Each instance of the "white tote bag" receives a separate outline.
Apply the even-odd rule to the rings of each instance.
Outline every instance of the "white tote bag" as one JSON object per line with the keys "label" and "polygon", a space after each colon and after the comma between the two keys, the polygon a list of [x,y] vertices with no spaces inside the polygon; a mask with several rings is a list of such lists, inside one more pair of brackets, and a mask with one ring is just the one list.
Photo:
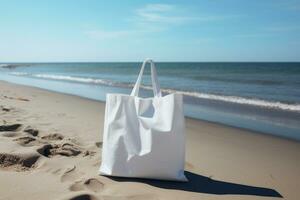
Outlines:
{"label": "white tote bag", "polygon": [[[136,83],[130,95],[118,94],[107,94],[106,99],[106,105],[104,127],[102,157],[102,161],[99,174],[113,176],[157,179],[181,181],[188,181],[184,175],[185,153],[185,125],[183,111],[182,94],[170,94],[163,97],[160,90],[155,67],[153,61],[146,59],[143,64]],[[151,75],[154,97],[152,98],[140,98],[138,95],[143,73],[145,66],[148,61],[151,65]]]}

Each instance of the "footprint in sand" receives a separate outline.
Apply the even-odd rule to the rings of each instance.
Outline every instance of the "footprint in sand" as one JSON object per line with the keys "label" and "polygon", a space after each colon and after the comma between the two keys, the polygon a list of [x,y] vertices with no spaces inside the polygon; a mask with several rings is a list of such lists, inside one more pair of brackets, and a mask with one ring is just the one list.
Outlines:
{"label": "footprint in sand", "polygon": [[8,137],[16,137],[21,135],[21,133],[19,132],[5,132],[1,133],[1,136]]}
{"label": "footprint in sand", "polygon": [[18,131],[22,126],[22,124],[12,124],[8,125],[1,125],[0,128],[0,132],[11,131]]}
{"label": "footprint in sand", "polygon": [[155,200],[159,199],[157,195],[153,194],[139,194],[141,195],[137,195],[123,196],[109,196],[108,200],[109,199],[114,200]]}
{"label": "footprint in sand", "polygon": [[63,140],[64,137],[60,134],[56,133],[52,134],[51,134],[44,136],[43,136],[40,138],[47,140]]}
{"label": "footprint in sand", "polygon": [[84,157],[88,156],[92,157],[92,156],[96,155],[97,152],[89,150],[85,150],[87,151],[84,151],[83,155]]}
{"label": "footprint in sand", "polygon": [[[21,133],[19,132],[20,128],[21,130],[22,124],[4,124],[6,125],[1,125],[0,128],[1,136],[10,137],[15,137],[20,135]],[[4,122],[6,123],[5,119]]]}
{"label": "footprint in sand", "polygon": [[[155,200],[159,199],[156,195],[152,194],[147,194],[143,195],[139,195],[123,196],[115,196],[109,195],[101,196],[102,198],[100,199],[115,200],[151,200]],[[95,196],[91,194],[85,193],[75,193],[77,194],[72,193],[72,194],[67,196],[61,199],[64,200],[96,200],[99,199]]]}
{"label": "footprint in sand", "polygon": [[37,129],[32,128],[31,126],[28,126],[22,131],[25,132],[35,137],[38,136],[39,132],[39,130]]}
{"label": "footprint in sand", "polygon": [[24,101],[30,101],[30,100],[25,98],[19,97],[12,97],[4,95],[3,97],[7,99],[15,100]]}
{"label": "footprint in sand", "polygon": [[102,148],[103,144],[103,142],[96,142],[95,144],[98,148]]}
{"label": "footprint in sand", "polygon": [[[69,142],[65,142],[61,144],[59,143],[55,143],[56,141],[60,141],[64,139],[64,138],[61,134],[56,133],[52,134],[51,134],[43,136],[40,138],[46,142],[47,143],[38,149],[37,148],[37,152],[41,154],[46,157],[52,157],[56,155],[59,155],[68,157],[80,155],[78,154],[82,153],[82,151],[78,146]],[[55,142],[54,143],[54,144],[51,143]]]}
{"label": "footprint in sand", "polygon": [[22,146],[26,146],[24,147],[29,146],[27,147],[32,146],[36,146],[42,143],[42,142],[33,137],[29,136],[23,136],[25,137],[20,137],[13,140],[14,141],[21,145]]}
{"label": "footprint in sand", "polygon": [[[16,153],[17,152],[13,153],[0,152],[0,168],[2,169],[6,169],[10,170],[11,169],[17,171],[23,171],[31,169],[35,167],[36,167],[36,163],[39,158],[40,158],[40,154],[33,150],[32,152],[22,153],[24,152]],[[15,124],[9,124],[1,125],[0,128],[0,132],[2,132],[1,136],[10,137],[14,137],[19,136],[23,133],[19,131],[21,129],[22,125],[17,123]],[[32,137],[21,137],[11,140],[23,146],[33,146],[35,142],[36,143],[37,143],[36,139]]]}
{"label": "footprint in sand", "polygon": [[[20,130],[23,124],[11,124],[9,125],[4,125],[0,126],[0,132],[4,132],[0,135],[2,136],[9,137],[16,137],[24,134],[18,130]],[[31,145],[33,141],[36,141],[36,139],[32,137],[33,135],[35,138],[38,134],[38,130],[37,129],[33,129],[28,126],[22,131],[29,134],[32,136],[26,137],[22,137],[12,140],[15,141],[21,145],[24,146],[33,146]]]}
{"label": "footprint in sand", "polygon": [[78,172],[80,171],[76,170],[76,166],[74,164],[74,166],[67,168],[61,177],[61,182],[72,181],[74,181],[83,176],[85,174],[82,172]]}
{"label": "footprint in sand", "polygon": [[12,109],[7,107],[1,106],[0,106],[0,110],[4,112],[8,112]]}
{"label": "footprint in sand", "polygon": [[64,200],[98,200],[98,198],[91,194],[83,193],[79,193],[75,194],[72,194],[67,196],[61,199]]}
{"label": "footprint in sand", "polygon": [[36,163],[40,156],[39,155],[34,153],[26,154],[16,154],[0,153],[0,168],[3,169],[12,169],[18,171],[25,171],[35,167],[35,163]]}
{"label": "footprint in sand", "polygon": [[104,189],[104,184],[98,180],[94,178],[91,178],[86,180],[77,181],[68,188],[72,191],[79,191],[86,190],[86,189],[94,192],[98,192]]}
{"label": "footprint in sand", "polygon": [[82,151],[77,147],[73,144],[69,143],[64,143],[62,144],[47,144],[43,146],[38,149],[37,148],[37,152],[46,157],[52,157],[56,155],[66,156],[68,157],[75,156],[79,155]]}

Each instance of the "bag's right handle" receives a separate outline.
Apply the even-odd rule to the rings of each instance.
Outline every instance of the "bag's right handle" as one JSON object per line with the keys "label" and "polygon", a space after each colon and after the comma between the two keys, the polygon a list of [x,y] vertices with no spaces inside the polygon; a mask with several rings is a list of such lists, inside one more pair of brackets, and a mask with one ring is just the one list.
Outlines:
{"label": "bag's right handle", "polygon": [[137,80],[131,93],[131,96],[138,96],[143,74],[145,66],[148,63],[150,63],[151,69],[151,77],[153,90],[154,96],[159,97],[163,96],[161,94],[159,83],[157,78],[157,74],[156,69],[154,63],[151,59],[146,59],[143,63]]}

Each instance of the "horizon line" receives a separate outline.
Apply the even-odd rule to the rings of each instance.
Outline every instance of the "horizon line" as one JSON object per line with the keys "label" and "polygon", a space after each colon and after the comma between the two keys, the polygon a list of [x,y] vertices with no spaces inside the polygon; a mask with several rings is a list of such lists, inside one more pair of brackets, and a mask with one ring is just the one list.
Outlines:
{"label": "horizon line", "polygon": [[[142,60],[138,61],[23,61],[11,62],[13,61],[4,62],[0,61],[0,64],[24,64],[29,63],[33,64],[48,63],[90,63],[140,63],[144,61]],[[300,59],[299,61],[175,61],[157,60],[158,61],[153,60],[157,63],[200,63],[300,63]]]}

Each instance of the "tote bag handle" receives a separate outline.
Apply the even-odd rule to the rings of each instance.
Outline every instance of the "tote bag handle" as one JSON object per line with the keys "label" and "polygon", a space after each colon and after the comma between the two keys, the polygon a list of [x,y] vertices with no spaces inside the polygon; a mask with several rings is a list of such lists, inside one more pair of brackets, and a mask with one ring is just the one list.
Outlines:
{"label": "tote bag handle", "polygon": [[145,66],[148,63],[150,63],[151,69],[151,76],[153,91],[155,97],[159,97],[163,96],[161,94],[160,87],[158,82],[156,69],[154,63],[151,59],[146,59],[143,63],[137,80],[133,89],[131,93],[131,96],[138,96],[143,74]]}

